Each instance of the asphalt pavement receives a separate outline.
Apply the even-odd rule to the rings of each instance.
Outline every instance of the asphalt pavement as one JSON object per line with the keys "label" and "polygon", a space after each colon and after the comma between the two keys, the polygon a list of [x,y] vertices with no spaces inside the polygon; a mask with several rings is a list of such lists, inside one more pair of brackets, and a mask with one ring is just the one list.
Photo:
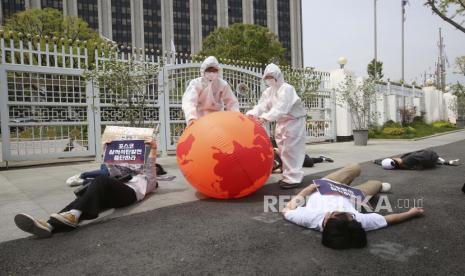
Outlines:
{"label": "asphalt pavement", "polygon": [[[26,238],[0,243],[0,275],[116,275],[233,274],[312,274],[413,275],[463,275],[465,255],[464,233],[465,229],[465,194],[460,191],[465,181],[465,164],[457,167],[444,166],[424,171],[387,171],[370,162],[362,163],[362,175],[354,181],[354,185],[369,179],[378,179],[392,184],[392,191],[387,196],[395,212],[402,212],[415,205],[425,207],[425,216],[397,225],[368,233],[368,247],[362,249],[334,250],[321,246],[321,234],[286,222],[278,213],[264,212],[264,196],[293,194],[298,191],[283,191],[275,184],[269,184],[251,196],[243,199],[226,201],[203,199],[85,225],[72,232],[55,234],[51,239]],[[465,159],[465,140],[434,148],[440,156]],[[305,177],[309,181],[323,176],[329,172],[319,172]]]}

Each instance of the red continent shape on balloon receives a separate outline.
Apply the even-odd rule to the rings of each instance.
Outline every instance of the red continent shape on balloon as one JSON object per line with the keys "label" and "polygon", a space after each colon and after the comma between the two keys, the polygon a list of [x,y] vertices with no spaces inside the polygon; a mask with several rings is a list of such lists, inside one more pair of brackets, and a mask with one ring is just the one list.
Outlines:
{"label": "red continent shape on balloon", "polygon": [[181,160],[181,165],[185,165],[193,161],[188,159],[187,158],[187,157],[190,151],[195,140],[195,137],[191,134],[190,134],[187,139],[177,145],[177,155],[182,161]]}
{"label": "red continent shape on balloon", "polygon": [[[219,151],[213,155],[213,158],[218,161],[218,162],[214,169],[215,174],[222,178],[218,183],[222,190],[228,190],[228,197],[234,197],[239,194],[244,190],[248,188],[261,178],[269,174],[269,166],[255,166],[267,161],[271,163],[272,157],[270,154],[270,141],[265,139],[260,133],[264,130],[256,123],[254,130],[255,138],[253,142],[255,146],[251,148],[244,147],[235,141],[233,141],[233,145],[234,149],[232,153],[225,153],[215,147],[214,149]],[[231,167],[229,162],[219,162],[222,160],[233,158],[238,155],[247,157],[240,159],[247,162],[241,165],[243,166],[235,166],[236,170]],[[244,167],[247,171],[247,173],[237,173],[236,169],[240,169],[244,170]]]}

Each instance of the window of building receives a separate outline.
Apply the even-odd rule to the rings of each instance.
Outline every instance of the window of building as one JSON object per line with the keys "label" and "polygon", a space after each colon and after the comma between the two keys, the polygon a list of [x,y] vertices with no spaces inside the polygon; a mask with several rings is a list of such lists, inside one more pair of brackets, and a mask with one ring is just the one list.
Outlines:
{"label": "window of building", "polygon": [[263,26],[267,27],[267,0],[254,0],[253,3],[254,23],[254,24]]}
{"label": "window of building", "polygon": [[241,23],[243,22],[242,11],[242,0],[228,0],[228,20],[230,25],[236,23]]}
{"label": "window of building", "polygon": [[120,44],[130,46],[132,42],[131,25],[131,11],[130,0],[111,0],[112,22],[112,36],[113,40]]}
{"label": "window of building", "polygon": [[78,16],[89,24],[89,26],[95,30],[98,30],[98,4],[97,0],[78,0],[77,2],[78,12]]}
{"label": "window of building", "polygon": [[61,11],[63,10],[63,0],[41,0],[41,8],[53,8],[57,9]]}
{"label": "window of building", "polygon": [[189,0],[173,0],[173,7],[174,41],[175,46],[177,52],[190,53],[191,49],[190,24],[190,13]]}
{"label": "window of building", "polygon": [[145,48],[157,50],[162,50],[162,33],[161,10],[161,0],[144,0],[143,3],[144,28],[144,36]]}
{"label": "window of building", "polygon": [[202,0],[201,2],[201,6],[202,28],[202,36],[203,38],[207,37],[209,33],[216,29],[217,25],[217,9],[216,0]]}
{"label": "window of building", "polygon": [[2,4],[2,9],[3,21],[4,21],[17,12],[25,10],[25,1],[23,0],[1,0]]}
{"label": "window of building", "polygon": [[290,33],[291,33],[290,26],[290,7],[289,0],[278,0],[277,4],[278,14],[278,33],[279,39],[283,46],[286,50],[285,55],[286,60],[290,63],[291,61],[291,40]]}

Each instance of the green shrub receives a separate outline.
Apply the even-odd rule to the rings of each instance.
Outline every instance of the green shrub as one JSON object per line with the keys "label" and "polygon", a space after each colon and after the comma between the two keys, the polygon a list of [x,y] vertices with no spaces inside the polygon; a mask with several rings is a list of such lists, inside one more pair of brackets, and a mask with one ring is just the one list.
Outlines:
{"label": "green shrub", "polygon": [[405,129],[400,127],[386,127],[388,128],[384,128],[382,132],[383,134],[388,135],[396,136],[403,135],[405,133]]}
{"label": "green shrub", "polygon": [[401,127],[400,123],[395,122],[392,120],[388,120],[388,121],[384,123],[383,128],[401,128]]}
{"label": "green shrub", "polygon": [[26,128],[26,129],[20,132],[19,134],[19,138],[24,139],[31,139],[33,136],[33,128]]}
{"label": "green shrub", "polygon": [[413,121],[413,123],[424,122],[424,120],[423,116],[415,116],[413,119],[412,123]]}
{"label": "green shrub", "polygon": [[410,134],[416,134],[417,132],[418,131],[414,128],[410,126],[409,126],[405,128],[405,133]]}
{"label": "green shrub", "polygon": [[435,128],[451,128],[455,127],[450,123],[445,121],[435,121],[437,122],[433,122],[432,125]]}
{"label": "green shrub", "polygon": [[376,127],[372,127],[374,128],[370,128],[368,131],[368,134],[369,138],[374,138],[381,133],[381,129],[380,129]]}

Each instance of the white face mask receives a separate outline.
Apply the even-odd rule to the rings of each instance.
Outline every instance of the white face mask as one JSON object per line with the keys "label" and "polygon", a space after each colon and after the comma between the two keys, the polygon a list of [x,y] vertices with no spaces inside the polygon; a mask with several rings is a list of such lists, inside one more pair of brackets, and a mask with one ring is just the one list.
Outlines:
{"label": "white face mask", "polygon": [[271,87],[276,85],[276,83],[277,83],[275,79],[274,78],[272,79],[265,79],[265,81],[266,85]]}
{"label": "white face mask", "polygon": [[206,72],[205,71],[204,76],[207,80],[212,81],[218,78],[218,74],[219,76],[218,72]]}

